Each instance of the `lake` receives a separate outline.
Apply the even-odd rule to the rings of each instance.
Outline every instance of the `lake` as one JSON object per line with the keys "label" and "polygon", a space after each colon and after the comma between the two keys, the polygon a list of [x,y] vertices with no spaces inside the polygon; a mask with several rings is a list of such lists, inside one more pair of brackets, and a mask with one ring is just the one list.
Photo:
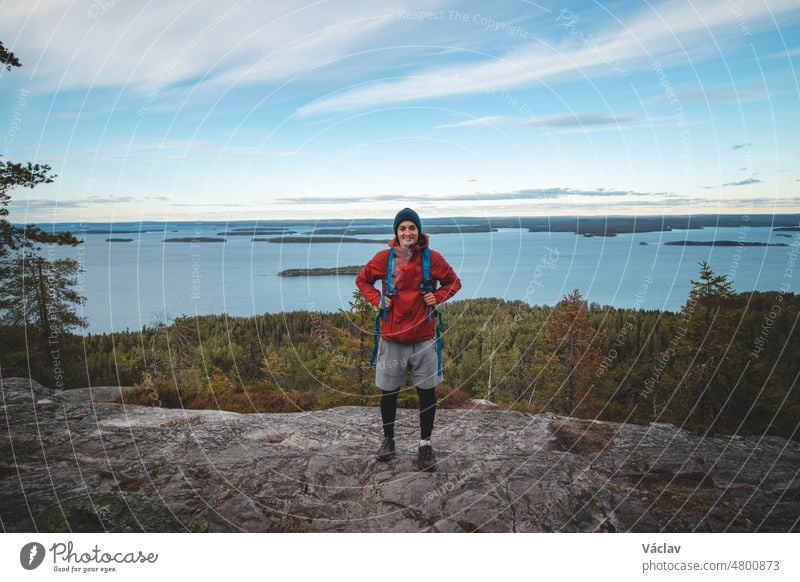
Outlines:
{"label": "lake", "polygon": [[[692,279],[698,278],[698,262],[706,259],[717,274],[728,274],[736,291],[795,289],[788,266],[791,257],[798,258],[799,233],[783,238],[767,227],[727,227],[618,235],[614,237],[586,237],[568,233],[531,233],[521,229],[502,229],[497,232],[431,235],[432,247],[443,254],[462,279],[463,287],[456,299],[491,297],[552,305],[575,287],[590,301],[614,306],[677,311],[685,303]],[[87,300],[82,312],[89,320],[88,334],[135,329],[184,314],[227,314],[237,316],[296,310],[334,311],[347,307],[355,288],[353,276],[280,277],[276,274],[283,269],[361,265],[385,246],[355,243],[278,244],[252,241],[253,236],[227,236],[226,243],[162,243],[163,238],[201,236],[210,237],[242,225],[202,222],[175,224],[156,232],[80,235],[85,243],[75,248],[53,247],[44,251],[50,258],[67,257],[79,259],[85,270],[81,278],[81,291]],[[760,247],[664,246],[664,242],[680,240],[719,240],[786,243],[787,247]],[[301,236],[320,225],[290,225]],[[137,229],[141,226],[115,223],[114,230]],[[62,224],[55,227],[80,232],[77,224]],[[387,235],[356,235],[360,238],[387,240]],[[83,224],[86,229],[108,228],[110,224]],[[105,242],[109,238],[133,238],[133,242]]]}

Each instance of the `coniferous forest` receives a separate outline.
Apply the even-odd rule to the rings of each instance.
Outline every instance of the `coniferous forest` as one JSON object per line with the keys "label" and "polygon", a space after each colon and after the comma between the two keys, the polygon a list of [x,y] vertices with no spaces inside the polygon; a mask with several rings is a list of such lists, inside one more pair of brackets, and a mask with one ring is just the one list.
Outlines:
{"label": "coniferous forest", "polygon": [[[443,345],[444,384],[437,391],[441,407],[471,407],[471,399],[486,399],[505,409],[532,413],[549,412],[586,418],[635,423],[669,422],[697,434],[777,435],[797,440],[800,394],[798,387],[800,336],[797,331],[800,301],[797,295],[780,292],[734,293],[725,276],[717,276],[703,263],[681,313],[612,308],[588,302],[576,289],[554,306],[531,306],[524,302],[483,299],[454,301],[441,306],[446,324]],[[240,412],[291,412],[347,405],[377,405],[379,393],[369,361],[373,346],[374,309],[355,294],[348,309],[337,313],[295,312],[268,314],[248,318],[220,315],[178,318],[172,322],[134,332],[82,336],[61,331],[40,342],[36,328],[3,324],[0,334],[2,376],[29,376],[46,386],[69,388],[110,385],[137,385],[125,398],[128,403],[155,406],[232,410]],[[416,407],[416,395],[412,389],[401,393],[400,406]]]}

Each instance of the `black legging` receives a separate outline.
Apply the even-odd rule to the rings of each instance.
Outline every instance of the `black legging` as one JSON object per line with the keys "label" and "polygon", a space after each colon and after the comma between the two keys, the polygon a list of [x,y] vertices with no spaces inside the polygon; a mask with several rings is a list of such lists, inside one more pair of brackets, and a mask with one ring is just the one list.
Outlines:
{"label": "black legging", "polygon": [[[436,408],[436,400],[435,387],[431,389],[424,389],[416,388],[419,399],[420,437],[423,441],[430,439],[434,423]],[[400,388],[398,388],[393,391],[382,391],[380,402],[381,413],[385,438],[386,437],[394,439],[394,426],[396,417],[397,399],[399,394]]]}

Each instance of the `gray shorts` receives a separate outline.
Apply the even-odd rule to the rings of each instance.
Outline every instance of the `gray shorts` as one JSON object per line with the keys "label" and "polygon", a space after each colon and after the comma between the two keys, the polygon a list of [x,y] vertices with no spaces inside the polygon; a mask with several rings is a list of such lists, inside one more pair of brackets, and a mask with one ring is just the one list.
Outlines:
{"label": "gray shorts", "polygon": [[381,390],[388,391],[394,390],[405,385],[408,370],[412,372],[412,384],[421,389],[430,389],[442,383],[443,377],[438,374],[438,362],[435,339],[412,343],[401,343],[385,341],[382,337],[379,342],[376,364],[376,376],[375,383]]}

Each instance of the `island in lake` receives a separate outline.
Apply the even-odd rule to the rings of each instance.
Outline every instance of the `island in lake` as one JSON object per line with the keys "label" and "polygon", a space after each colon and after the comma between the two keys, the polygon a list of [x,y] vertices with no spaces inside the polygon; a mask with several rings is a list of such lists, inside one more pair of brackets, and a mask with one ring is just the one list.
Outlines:
{"label": "island in lake", "polygon": [[211,242],[226,242],[226,240],[222,238],[202,237],[187,237],[185,238],[175,238],[165,239],[161,242],[178,242],[182,243]]}
{"label": "island in lake", "polygon": [[218,236],[247,236],[270,235],[283,235],[294,234],[297,232],[295,231],[283,228],[267,228],[263,229],[235,229],[217,233]]}
{"label": "island in lake", "polygon": [[105,240],[107,241],[105,242],[131,242],[135,239],[129,238],[109,238]]}
{"label": "island in lake", "polygon": [[289,269],[278,272],[278,276],[285,277],[312,276],[328,276],[351,275],[357,275],[363,267],[358,265],[349,266],[328,268]]}
{"label": "island in lake", "polygon": [[800,232],[800,226],[780,226],[782,227],[777,227],[773,229],[773,231],[782,232]]}
{"label": "island in lake", "polygon": [[150,232],[163,232],[163,229],[131,229],[121,230],[110,228],[106,229],[92,229],[84,230],[76,229],[72,231],[54,231],[54,233],[69,232],[73,232],[73,234],[78,234],[82,235],[87,234],[104,234],[108,235],[113,234],[138,234]]}
{"label": "island in lake", "polygon": [[785,243],[748,242],[742,241],[713,240],[715,241],[669,241],[662,244],[673,246],[724,246],[722,247],[737,246],[764,247],[769,246],[789,246]]}

